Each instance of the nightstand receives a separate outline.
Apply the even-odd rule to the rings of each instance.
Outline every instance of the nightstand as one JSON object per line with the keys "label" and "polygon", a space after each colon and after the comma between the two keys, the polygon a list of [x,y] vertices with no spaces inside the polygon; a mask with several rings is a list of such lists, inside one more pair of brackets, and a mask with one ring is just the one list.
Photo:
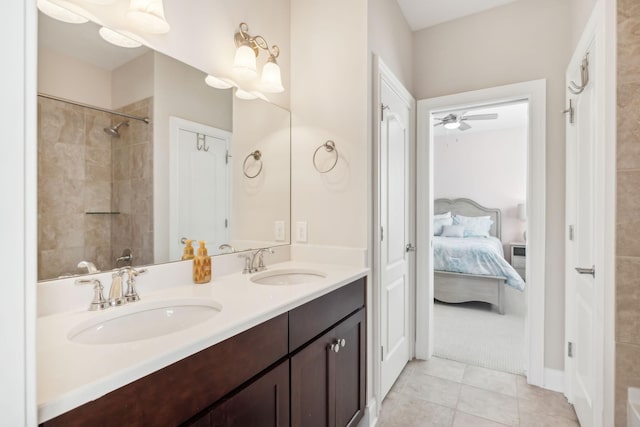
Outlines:
{"label": "nightstand", "polygon": [[521,277],[526,281],[526,243],[520,242],[510,242],[511,252],[511,264]]}

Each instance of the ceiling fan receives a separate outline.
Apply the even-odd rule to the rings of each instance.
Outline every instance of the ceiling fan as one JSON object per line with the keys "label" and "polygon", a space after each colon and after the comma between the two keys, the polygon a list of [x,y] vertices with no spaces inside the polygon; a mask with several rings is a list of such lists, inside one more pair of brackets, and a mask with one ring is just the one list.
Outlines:
{"label": "ceiling fan", "polygon": [[459,114],[451,113],[446,116],[442,118],[435,118],[435,120],[441,121],[433,126],[445,125],[443,126],[447,129],[458,129],[464,131],[469,129],[472,127],[465,122],[468,120],[493,120],[498,118],[498,114],[494,113],[490,114],[486,114],[466,115],[466,113]]}

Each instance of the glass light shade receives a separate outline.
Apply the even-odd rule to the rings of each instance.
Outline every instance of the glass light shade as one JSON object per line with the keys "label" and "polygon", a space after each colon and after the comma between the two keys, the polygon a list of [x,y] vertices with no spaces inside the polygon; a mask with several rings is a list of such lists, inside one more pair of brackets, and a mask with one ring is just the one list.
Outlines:
{"label": "glass light shade", "polygon": [[444,126],[447,129],[452,130],[457,129],[460,127],[460,123],[456,121],[456,122],[445,123]]}
{"label": "glass light shade", "polygon": [[240,88],[237,88],[236,91],[235,96],[240,99],[247,100],[253,100],[257,98],[257,97],[258,96],[251,92],[246,91]]}
{"label": "glass light shade", "polygon": [[210,75],[208,75],[205,79],[206,84],[212,87],[219,89],[228,89],[232,87],[236,87],[237,85],[233,80],[226,78],[220,78]]}
{"label": "glass light shade", "polygon": [[257,75],[256,66],[256,55],[253,49],[247,44],[242,44],[237,48],[232,69],[234,73],[239,79],[244,80],[254,79]]}
{"label": "glass light shade", "polygon": [[101,27],[99,31],[100,36],[106,41],[117,46],[127,48],[136,48],[142,46],[142,44],[128,36],[119,32],[112,30],[106,27]]}
{"label": "glass light shade", "polygon": [[148,33],[157,34],[163,34],[169,32],[170,27],[164,16],[163,0],[131,0],[129,10],[127,13],[127,18],[140,30]]}
{"label": "glass light shade", "polygon": [[62,5],[55,4],[48,0],[37,0],[37,6],[39,10],[50,17],[63,22],[75,24],[79,24],[88,22],[88,19],[78,12],[84,12],[81,8],[63,1],[58,1]]}
{"label": "glass light shade", "polygon": [[262,72],[260,87],[264,92],[273,93],[279,93],[284,91],[281,79],[281,70],[274,57],[270,55],[269,59],[264,66]]}
{"label": "glass light shade", "polygon": [[114,3],[115,3],[116,0],[84,0],[87,2],[100,5],[110,5]]}

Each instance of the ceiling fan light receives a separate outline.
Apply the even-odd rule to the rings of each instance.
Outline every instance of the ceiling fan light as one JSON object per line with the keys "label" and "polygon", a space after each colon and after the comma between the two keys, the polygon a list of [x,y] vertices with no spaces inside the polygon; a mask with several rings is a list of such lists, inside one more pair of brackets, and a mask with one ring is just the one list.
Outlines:
{"label": "ceiling fan light", "polygon": [[66,23],[79,24],[88,22],[83,9],[77,6],[64,1],[59,1],[58,3],[54,3],[48,0],[37,0],[37,6],[40,11],[50,17]]}
{"label": "ceiling fan light", "polygon": [[131,22],[135,24],[138,29],[145,32],[155,34],[163,34],[169,32],[170,27],[164,16],[163,0],[131,0],[127,17]]}
{"label": "ceiling fan light", "polygon": [[460,123],[457,121],[453,122],[449,122],[444,124],[444,126],[446,129],[453,130],[457,129],[460,127]]}
{"label": "ceiling fan light", "polygon": [[111,29],[106,27],[100,27],[99,32],[100,36],[106,41],[112,44],[120,47],[129,48],[136,48],[142,46],[142,43],[135,40],[129,36],[117,31]]}

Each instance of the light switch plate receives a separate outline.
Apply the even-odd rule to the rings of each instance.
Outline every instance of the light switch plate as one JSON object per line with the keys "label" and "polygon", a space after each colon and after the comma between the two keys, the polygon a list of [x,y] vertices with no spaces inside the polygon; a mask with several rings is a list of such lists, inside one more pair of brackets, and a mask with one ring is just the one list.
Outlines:
{"label": "light switch plate", "polygon": [[275,239],[276,241],[280,242],[285,240],[285,225],[284,221],[275,221],[274,225]]}
{"label": "light switch plate", "polygon": [[305,221],[300,221],[296,222],[296,241],[299,243],[306,243],[307,241],[307,222]]}

